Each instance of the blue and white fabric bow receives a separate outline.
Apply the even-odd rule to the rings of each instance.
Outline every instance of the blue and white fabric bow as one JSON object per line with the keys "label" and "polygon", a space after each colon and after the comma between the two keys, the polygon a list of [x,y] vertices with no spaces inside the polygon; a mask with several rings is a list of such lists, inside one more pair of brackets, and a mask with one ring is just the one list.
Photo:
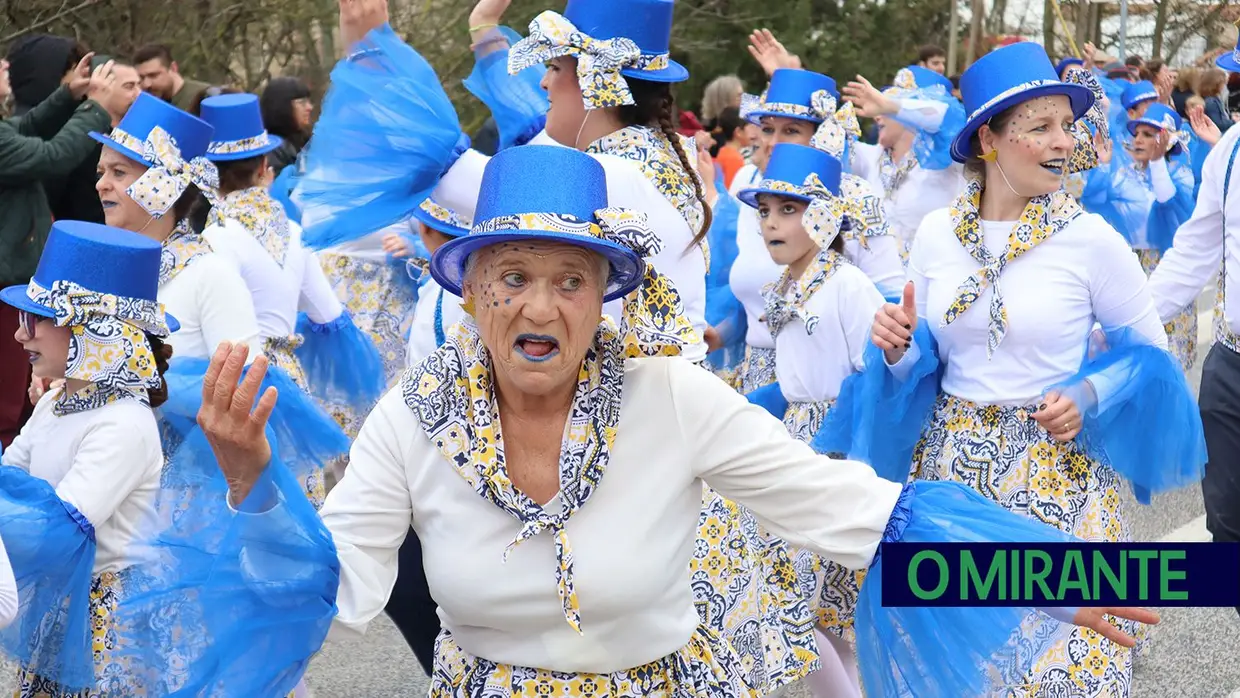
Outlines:
{"label": "blue and white fabric bow", "polygon": [[861,137],[861,130],[853,105],[846,102],[842,107],[838,107],[837,100],[829,91],[818,90],[811,97],[811,108],[814,115],[822,120],[811,140],[811,146],[830,154],[841,160],[849,137],[857,138]]}
{"label": "blue and white fabric bow", "polygon": [[156,126],[136,150],[140,151],[147,160],[155,163],[126,190],[129,196],[151,215],[158,217],[166,215],[190,184],[195,184],[213,206],[216,202],[219,183],[217,167],[204,157],[199,156],[185,162],[174,138],[161,127]]}
{"label": "blue and white fabric bow", "polygon": [[621,72],[622,69],[655,71],[668,67],[670,58],[667,54],[644,55],[635,42],[628,38],[596,39],[580,31],[567,19],[554,11],[544,11],[530,23],[530,35],[510,48],[508,68],[511,75],[559,57],[574,56],[578,60],[577,73],[584,103],[589,110],[636,104]]}

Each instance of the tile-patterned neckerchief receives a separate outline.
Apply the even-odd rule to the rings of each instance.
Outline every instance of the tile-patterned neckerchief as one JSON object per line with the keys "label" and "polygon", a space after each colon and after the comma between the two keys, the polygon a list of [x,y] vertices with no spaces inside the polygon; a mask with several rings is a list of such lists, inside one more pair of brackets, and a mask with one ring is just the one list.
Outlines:
{"label": "tile-patterned neckerchief", "polygon": [[251,187],[228,194],[216,205],[212,207],[208,216],[207,225],[223,225],[227,217],[238,221],[266,250],[279,266],[283,267],[286,259],[290,236],[289,221],[282,205],[275,201],[265,187]]}
{"label": "tile-patterned neckerchief", "polygon": [[842,265],[850,263],[842,254],[828,248],[821,251],[795,283],[790,277],[790,271],[785,269],[778,281],[765,287],[763,291],[765,321],[773,337],[778,335],[783,328],[798,317],[804,322],[807,334],[812,335],[819,321],[818,317],[805,311],[805,305],[817,290],[831,278]]}
{"label": "tile-patterned neckerchief", "polygon": [[962,283],[955,299],[948,308],[939,327],[945,327],[969,309],[988,287],[993,287],[989,311],[987,354],[990,359],[1004,338],[1007,328],[1007,315],[999,285],[999,280],[1006,265],[1059,232],[1083,212],[1071,195],[1061,189],[1052,194],[1039,196],[1030,200],[1017,223],[1013,226],[1003,253],[998,258],[985,247],[979,211],[983,185],[981,178],[971,177],[965,189],[952,205],[950,211],[956,237],[969,254],[983,267]]}
{"label": "tile-patterned neckerchief", "polygon": [[111,385],[96,383],[91,383],[70,395],[63,393],[58,397],[53,409],[54,414],[62,416],[84,412],[102,407],[122,399],[132,399],[137,400],[145,406],[149,406],[149,397],[145,391],[134,391]]}
{"label": "tile-patterned neckerchief", "polygon": [[883,148],[878,163],[880,179],[884,190],[884,199],[891,199],[896,191],[918,163],[916,156],[911,148],[897,165],[894,161],[888,148]]}
{"label": "tile-patterned neckerchief", "polygon": [[178,223],[173,232],[162,244],[162,249],[159,281],[160,287],[175,277],[196,258],[212,251],[210,247],[201,234],[194,231],[186,218]]}
{"label": "tile-patterned neckerchief", "polygon": [[857,240],[863,249],[869,250],[869,238],[891,235],[890,225],[886,217],[883,200],[868,181],[850,173],[842,173],[840,184],[840,196],[853,202],[848,217],[848,225],[843,228],[841,233],[847,241]]}
{"label": "tile-patterned neckerchief", "polygon": [[607,469],[619,419],[624,377],[624,346],[613,326],[603,323],[581,367],[559,458],[560,511],[548,511],[514,486],[506,469],[499,410],[492,379],[492,361],[474,323],[467,319],[450,329],[447,342],[416,369],[407,372],[401,384],[406,405],[416,414],[427,437],[477,494],[521,522],[521,530],[505,551],[505,557],[515,546],[546,531],[554,535],[557,564],[554,576],[566,621],[581,633],[580,606],[574,585],[573,554],[565,527],[569,519],[583,507],[596,490]]}
{"label": "tile-patterned neckerchief", "polygon": [[[696,170],[687,174],[670,142],[660,133],[648,127],[630,126],[615,132],[596,141],[587,148],[587,153],[603,153],[617,156],[636,163],[641,171],[654,186],[677,210],[683,217],[694,235],[699,232],[705,219],[702,204],[697,197],[693,178],[700,178]],[[681,135],[681,148],[689,155],[696,152],[690,142]],[[704,239],[701,244],[708,270],[710,266],[709,248]]]}

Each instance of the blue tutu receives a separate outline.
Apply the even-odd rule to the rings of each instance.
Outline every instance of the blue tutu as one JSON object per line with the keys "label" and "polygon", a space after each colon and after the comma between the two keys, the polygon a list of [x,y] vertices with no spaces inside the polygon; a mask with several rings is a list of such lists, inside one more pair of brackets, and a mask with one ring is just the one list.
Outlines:
{"label": "blue tutu", "polygon": [[[1068,635],[1073,627],[1033,607],[884,607],[882,595],[882,546],[859,592],[855,620],[857,658],[864,691],[871,696],[905,696],[921,698],[1003,695],[1002,687],[1021,682],[1042,654]],[[905,487],[884,533],[883,543],[1068,543],[1074,539],[1049,526],[1008,511],[964,485],[950,482],[916,481]],[[1055,617],[1070,618],[1075,610],[1056,610]]]}
{"label": "blue tutu", "polygon": [[1207,452],[1199,409],[1179,363],[1169,352],[1153,345],[1132,330],[1125,328],[1106,333],[1104,343],[1092,342],[1079,373],[1051,389],[1070,389],[1088,378],[1103,394],[1096,408],[1085,411],[1078,443],[1091,457],[1110,466],[1133,485],[1140,502],[1149,504],[1150,496],[1200,482],[1204,474]]}
{"label": "blue tutu", "polygon": [[[323,408],[295,383],[287,373],[278,367],[269,364],[260,393],[271,386],[278,390],[277,404],[268,422],[273,435],[273,448],[282,463],[301,480],[322,469],[328,463],[349,453],[350,440],[341,428]],[[173,358],[164,376],[168,389],[168,399],[159,409],[161,432],[165,439],[165,450],[173,459],[182,448],[201,448],[206,446],[205,440],[186,441],[190,435],[198,431],[197,416],[202,404],[202,384],[209,362],[206,358]],[[209,450],[198,457],[214,462]],[[192,458],[185,462],[198,462]]]}
{"label": "blue tutu", "polygon": [[313,323],[304,313],[299,315],[297,331],[305,340],[295,353],[306,373],[311,394],[323,401],[333,404],[345,404],[361,413],[368,413],[386,390],[386,379],[382,359],[371,338],[354,324],[346,310],[334,321],[324,324]]}
{"label": "blue tutu", "polygon": [[882,350],[870,342],[864,353],[864,370],[847,378],[843,383],[835,405],[829,412],[811,445],[818,453],[843,453],[850,459],[868,463],[882,478],[905,483],[910,475],[914,450],[931,415],[940,389],[941,367],[937,355],[937,344],[925,320],[920,319],[913,340],[920,353],[905,381],[898,381],[888,367]]}
{"label": "blue tutu", "polygon": [[306,165],[293,199],[301,209],[305,246],[318,250],[362,237],[408,218],[432,190],[458,150],[462,134],[455,111],[432,67],[387,25],[371,31],[332,71],[331,84],[306,157]]}
{"label": "blue tutu", "polygon": [[[161,528],[153,533],[137,581],[115,611],[118,622],[126,627],[143,628],[148,635],[142,643],[126,643],[119,655],[133,665],[162,668],[158,696],[282,696],[295,688],[313,655],[320,650],[336,612],[335,600],[339,582],[339,564],[331,537],[291,474],[274,459],[237,515],[228,507],[222,474],[204,466],[199,483],[189,479],[160,492]],[[192,440],[205,438],[197,431],[186,448],[197,454],[205,451]]]}
{"label": "blue tutu", "polygon": [[16,580],[19,608],[15,621],[0,633],[0,643],[6,655],[33,674],[70,690],[90,689],[95,686],[90,598],[96,552],[93,526],[76,508],[58,497],[51,484],[14,466],[0,466],[0,530]]}
{"label": "blue tutu", "polygon": [[779,383],[776,382],[750,392],[746,396],[750,403],[761,407],[765,409],[777,418],[783,420],[789,405],[781,390]]}
{"label": "blue tutu", "polygon": [[735,370],[744,359],[747,317],[743,306],[733,294],[730,284],[730,271],[739,253],[736,237],[740,210],[738,201],[726,193],[720,182],[720,197],[715,209],[713,221],[707,237],[708,248],[710,252],[710,267],[706,282],[706,322],[720,335],[722,347],[708,354],[707,363],[713,370]]}
{"label": "blue tutu", "polygon": [[[546,70],[544,66],[533,67],[514,75],[508,73],[509,49],[504,48],[477,58],[474,69],[464,82],[464,86],[490,110],[498,129],[500,150],[527,143],[545,127],[546,115],[550,107],[548,99],[540,84]],[[500,27],[493,31],[502,35],[510,47],[521,39],[520,35],[508,27]]]}
{"label": "blue tutu", "polygon": [[936,132],[932,133],[925,131],[914,124],[901,120],[899,121],[915,134],[913,151],[921,168],[928,170],[944,170],[953,164],[950,151],[951,143],[964,126],[967,120],[963,105],[941,85],[935,85],[905,92],[900,97],[907,99],[915,99],[938,102],[947,106],[944,118]]}

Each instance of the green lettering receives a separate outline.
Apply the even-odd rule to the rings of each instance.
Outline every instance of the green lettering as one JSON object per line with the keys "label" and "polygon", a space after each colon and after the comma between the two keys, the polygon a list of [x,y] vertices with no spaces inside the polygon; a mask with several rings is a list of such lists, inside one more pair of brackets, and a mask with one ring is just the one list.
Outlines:
{"label": "green lettering", "polygon": [[[1026,550],[1024,554],[1024,568],[1025,578],[1023,598],[1030,602],[1056,599],[1045,582],[1046,577],[1051,573],[1052,563],[1051,557],[1047,552],[1039,550]],[[1042,599],[1034,599],[1033,588],[1035,584],[1041,589]],[[1041,569],[1035,569],[1035,561],[1041,563]]]}
{"label": "green lettering", "polygon": [[1018,551],[1013,551],[1009,559],[1010,563],[1010,593],[1006,600],[1015,600],[1019,599],[1020,562],[1020,555]]}
{"label": "green lettering", "polygon": [[1075,590],[1080,592],[1082,601],[1091,601],[1091,595],[1082,555],[1080,550],[1068,550],[1064,562],[1059,585],[1059,594],[1056,600],[1063,601],[1067,596],[1067,590]]}
{"label": "green lettering", "polygon": [[999,581],[999,592],[1002,598],[1002,590],[1004,586],[1004,573],[1006,557],[1006,551],[1000,550],[991,558],[984,582],[980,577],[980,573],[973,556],[971,552],[963,549],[961,561],[962,572],[961,585],[961,601],[971,598],[969,594],[971,588],[976,590],[978,600],[987,600],[997,577]]}
{"label": "green lettering", "polygon": [[1101,550],[1094,550],[1092,562],[1093,572],[1092,578],[1094,591],[1093,595],[1094,601],[1103,598],[1102,585],[1100,575],[1105,577],[1118,598],[1124,600],[1128,598],[1127,585],[1127,561],[1126,552],[1121,552],[1119,575],[1118,578]]}
{"label": "green lettering", "polygon": [[1160,564],[1160,600],[1166,601],[1171,600],[1185,601],[1189,596],[1187,591],[1172,591],[1169,587],[1169,581],[1184,581],[1187,575],[1186,571],[1181,570],[1171,571],[1170,566],[1170,560],[1182,560],[1186,558],[1186,550],[1167,550],[1161,552],[1159,556]]}
{"label": "green lettering", "polygon": [[[939,598],[946,589],[949,583],[949,574],[947,562],[941,554],[934,551],[924,550],[914,555],[910,563],[908,574],[908,580],[910,588],[914,595],[923,600],[931,600]],[[932,591],[928,592],[920,586],[917,573],[920,563],[924,560],[931,560],[939,567],[939,581]]]}
{"label": "green lettering", "polygon": [[1145,601],[1149,599],[1149,566],[1151,561],[1158,556],[1158,551],[1146,550],[1144,551],[1129,551],[1129,557],[1138,561],[1139,565],[1139,578],[1138,576],[1139,593],[1137,600]]}

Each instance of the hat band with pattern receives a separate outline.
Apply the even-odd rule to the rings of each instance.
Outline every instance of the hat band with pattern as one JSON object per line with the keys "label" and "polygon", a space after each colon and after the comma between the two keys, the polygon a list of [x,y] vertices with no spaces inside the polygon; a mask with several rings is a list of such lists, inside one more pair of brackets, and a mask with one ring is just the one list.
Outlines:
{"label": "hat band with pattern", "polygon": [[270,143],[268,131],[264,131],[256,136],[230,141],[213,141],[208,148],[208,154],[215,155],[224,155],[248,152],[266,147]]}

